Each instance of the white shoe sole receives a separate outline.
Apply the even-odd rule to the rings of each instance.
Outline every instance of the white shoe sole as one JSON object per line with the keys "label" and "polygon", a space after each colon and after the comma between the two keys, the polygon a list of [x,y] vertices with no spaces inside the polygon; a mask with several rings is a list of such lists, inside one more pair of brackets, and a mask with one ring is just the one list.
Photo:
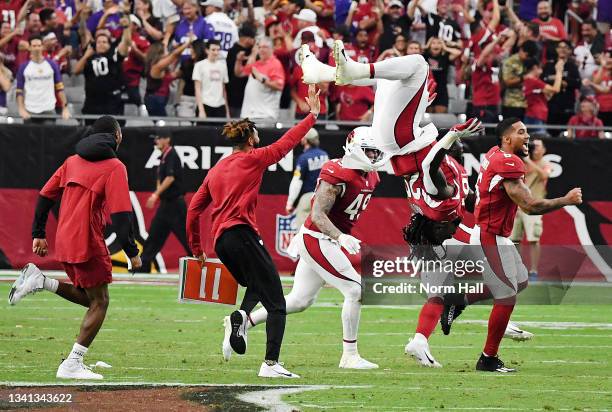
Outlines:
{"label": "white shoe sole", "polygon": [[360,365],[351,366],[344,364],[340,363],[339,368],[344,369],[364,370],[374,369],[378,369],[379,365],[370,362],[370,364]]}
{"label": "white shoe sole", "polygon": [[225,316],[224,319],[224,326],[225,330],[224,335],[224,339],[222,343],[222,353],[223,357],[226,362],[230,360],[233,351],[229,342],[229,339],[232,331],[229,316]]}
{"label": "white shoe sole", "polygon": [[521,342],[531,340],[534,336],[534,334],[529,332],[523,331],[523,333],[506,333],[504,334],[504,338],[512,339],[512,340]]}
{"label": "white shoe sole", "polygon": [[76,373],[65,371],[60,372],[59,369],[56,374],[56,378],[58,379],[62,379],[85,380],[103,380],[103,376],[99,374],[93,373],[85,375],[78,373]]}

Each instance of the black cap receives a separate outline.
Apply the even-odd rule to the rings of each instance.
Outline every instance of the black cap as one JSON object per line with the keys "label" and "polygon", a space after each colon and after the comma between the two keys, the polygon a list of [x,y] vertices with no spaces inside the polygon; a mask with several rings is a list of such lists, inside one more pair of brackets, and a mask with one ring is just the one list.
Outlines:
{"label": "black cap", "polygon": [[172,138],[171,134],[170,132],[167,132],[163,133],[157,133],[151,134],[150,133],[149,138],[155,140],[161,138]]}

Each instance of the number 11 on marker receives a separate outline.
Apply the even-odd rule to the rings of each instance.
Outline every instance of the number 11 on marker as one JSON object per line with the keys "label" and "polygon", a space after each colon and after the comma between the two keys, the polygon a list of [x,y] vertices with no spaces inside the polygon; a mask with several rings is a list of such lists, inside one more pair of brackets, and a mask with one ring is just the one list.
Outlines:
{"label": "number 11 on marker", "polygon": [[[221,272],[221,267],[215,267],[213,288],[212,297],[213,300],[219,300],[219,291]],[[207,271],[208,267],[203,267],[201,272],[201,276],[200,293],[199,292],[200,298],[206,299],[206,294],[205,290],[206,286]]]}

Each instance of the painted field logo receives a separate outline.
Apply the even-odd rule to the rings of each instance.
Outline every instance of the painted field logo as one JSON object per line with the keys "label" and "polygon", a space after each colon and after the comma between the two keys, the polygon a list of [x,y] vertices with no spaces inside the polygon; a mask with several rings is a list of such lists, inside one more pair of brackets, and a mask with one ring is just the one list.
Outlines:
{"label": "painted field logo", "polygon": [[276,239],[275,244],[277,253],[282,256],[289,258],[295,261],[296,260],[287,253],[287,249],[291,241],[297,232],[295,225],[296,214],[286,215],[276,214]]}

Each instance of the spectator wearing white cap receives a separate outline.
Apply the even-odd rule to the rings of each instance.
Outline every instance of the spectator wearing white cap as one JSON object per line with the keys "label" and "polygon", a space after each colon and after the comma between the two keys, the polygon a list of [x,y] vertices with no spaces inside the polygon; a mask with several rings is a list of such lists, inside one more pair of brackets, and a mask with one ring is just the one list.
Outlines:
{"label": "spectator wearing white cap", "polygon": [[212,26],[214,33],[214,39],[218,40],[221,47],[220,58],[225,59],[229,50],[238,40],[238,29],[235,23],[223,12],[224,4],[224,0],[207,0],[200,3],[207,23]]}
{"label": "spectator wearing white cap", "polygon": [[317,25],[317,17],[316,13],[312,10],[308,9],[302,9],[298,14],[293,17],[296,22],[298,31],[294,39],[293,46],[295,50],[300,47],[302,43],[302,33],[306,31],[312,32],[314,36],[316,46],[320,48],[323,47],[323,41],[321,29]]}

